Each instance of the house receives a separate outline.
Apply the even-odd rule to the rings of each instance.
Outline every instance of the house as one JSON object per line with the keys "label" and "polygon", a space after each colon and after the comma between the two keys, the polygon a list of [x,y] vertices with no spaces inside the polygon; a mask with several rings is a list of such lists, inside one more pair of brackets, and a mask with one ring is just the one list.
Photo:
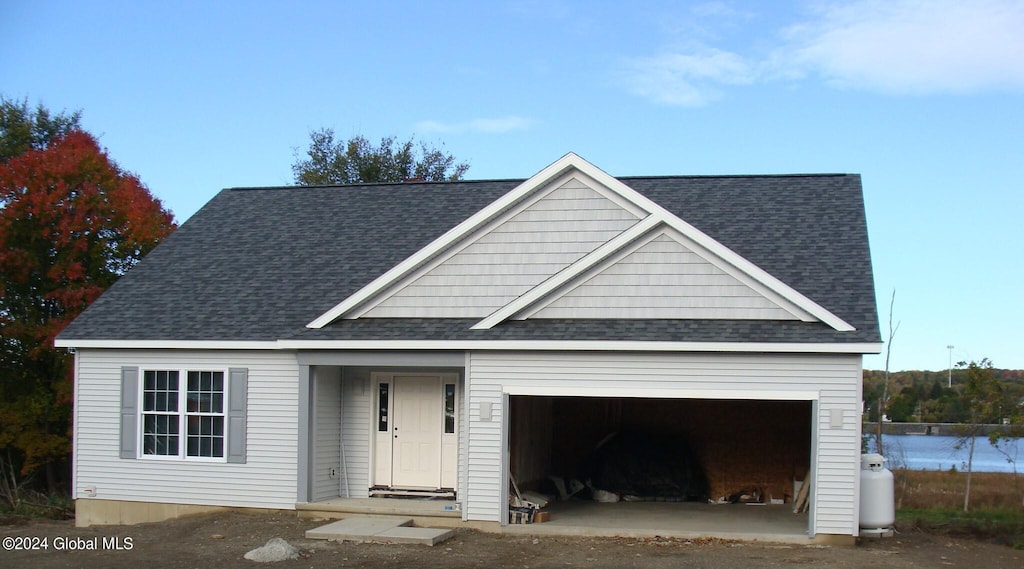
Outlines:
{"label": "house", "polygon": [[223,190],[63,331],[56,345],[76,350],[73,489],[80,524],[148,521],[220,506],[283,510],[330,500],[408,493],[454,497],[467,524],[506,524],[510,473],[522,487],[536,487],[550,474],[584,477],[588,458],[614,432],[685,441],[705,475],[711,501],[753,488],[776,501],[794,499],[794,481],[809,482],[808,536],[858,536],[861,355],[881,351],[860,177],[855,175],[613,177],[571,153],[527,179]]}

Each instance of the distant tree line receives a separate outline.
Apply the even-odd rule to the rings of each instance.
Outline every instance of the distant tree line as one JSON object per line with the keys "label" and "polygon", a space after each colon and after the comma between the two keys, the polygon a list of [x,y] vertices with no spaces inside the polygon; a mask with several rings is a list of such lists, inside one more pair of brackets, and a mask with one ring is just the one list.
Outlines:
{"label": "distant tree line", "polygon": [[[890,372],[889,400],[886,413],[893,422],[922,422],[965,423],[971,421],[971,393],[965,393],[972,378],[970,366],[962,365],[952,370],[952,387],[949,386],[949,370],[929,371],[921,370]],[[991,369],[986,370],[1000,390],[1007,407],[1002,414],[1008,417],[1013,415],[1012,408],[1024,404],[1024,370]],[[878,421],[878,403],[883,393],[884,371],[864,370],[863,375],[863,393],[868,421]],[[998,422],[1002,418],[992,417],[993,422]]]}

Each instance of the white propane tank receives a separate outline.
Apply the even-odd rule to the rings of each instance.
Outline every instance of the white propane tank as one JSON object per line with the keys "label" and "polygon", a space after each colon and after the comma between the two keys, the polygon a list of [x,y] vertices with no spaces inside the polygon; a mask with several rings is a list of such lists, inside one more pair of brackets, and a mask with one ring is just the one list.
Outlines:
{"label": "white propane tank", "polygon": [[860,498],[860,519],[859,524],[862,534],[877,534],[888,533],[895,521],[894,490],[894,478],[892,472],[884,467],[884,456],[877,454],[863,454],[860,476],[861,483]]}

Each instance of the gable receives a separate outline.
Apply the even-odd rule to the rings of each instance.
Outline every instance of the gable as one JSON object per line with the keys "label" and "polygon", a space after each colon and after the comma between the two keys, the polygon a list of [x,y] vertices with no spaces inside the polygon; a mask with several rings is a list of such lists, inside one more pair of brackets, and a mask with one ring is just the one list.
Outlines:
{"label": "gable", "polygon": [[485,317],[597,248],[638,221],[641,215],[635,209],[619,204],[595,188],[599,184],[576,172],[568,177],[561,177],[488,224],[458,245],[453,246],[391,287],[392,291],[351,314],[355,317]]}
{"label": "gable", "polygon": [[[306,326],[316,330],[341,318],[482,318],[472,329],[489,329],[509,319],[540,318],[624,319],[720,319],[795,320],[824,323],[838,331],[853,331],[853,326],[646,197],[573,154],[567,155],[445,234]],[[687,271],[704,271],[687,277]]]}
{"label": "gable", "polygon": [[661,231],[626,253],[619,260],[591,273],[563,292],[523,315],[527,318],[611,319],[626,318],[653,319],[723,319],[798,320],[797,316],[681,242]]}

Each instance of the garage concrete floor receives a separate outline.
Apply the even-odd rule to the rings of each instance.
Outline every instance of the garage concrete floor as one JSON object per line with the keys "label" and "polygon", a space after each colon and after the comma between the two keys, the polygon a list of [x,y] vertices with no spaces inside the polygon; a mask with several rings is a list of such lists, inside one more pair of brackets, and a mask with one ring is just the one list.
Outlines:
{"label": "garage concrete floor", "polygon": [[505,528],[510,533],[525,533],[547,535],[570,535],[648,537],[656,536],[684,538],[716,537],[725,539],[750,540],[796,543],[808,543],[808,514],[793,514],[791,505],[760,505],[639,502],[600,503],[587,501],[552,502],[545,510],[550,511],[550,522],[524,525],[510,525]]}
{"label": "garage concrete floor", "polygon": [[[544,510],[550,512],[550,521],[543,523],[484,527],[479,529],[515,534],[550,535],[699,538],[710,537],[748,541],[752,540],[791,543],[808,543],[808,514],[793,514],[791,504],[763,505],[639,502],[600,503],[591,501],[551,502]],[[454,507],[455,501],[436,499],[427,500],[387,498],[337,499],[296,506],[302,516],[319,518],[332,517],[399,515],[413,518],[417,527],[468,527]]]}

